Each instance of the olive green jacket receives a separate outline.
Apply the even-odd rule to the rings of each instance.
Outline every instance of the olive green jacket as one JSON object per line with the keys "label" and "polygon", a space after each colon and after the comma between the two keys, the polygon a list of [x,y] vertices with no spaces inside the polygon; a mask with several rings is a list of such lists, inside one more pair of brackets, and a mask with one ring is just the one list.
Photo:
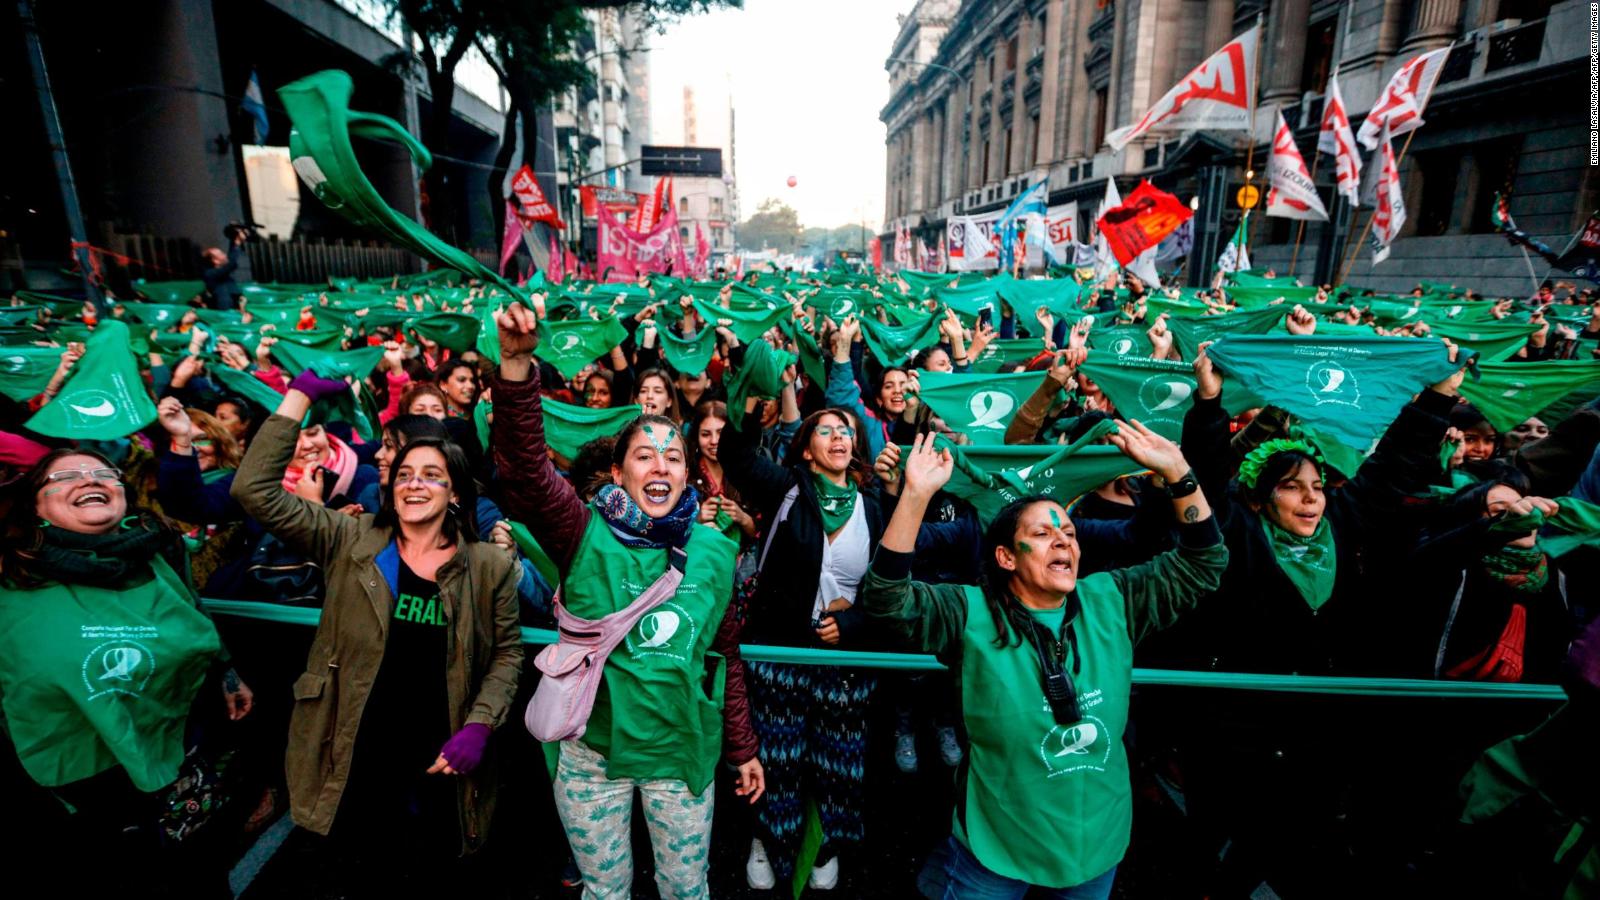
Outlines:
{"label": "olive green jacket", "polygon": [[[282,488],[283,473],[291,460],[299,431],[298,422],[273,414],[258,432],[233,482],[231,495],[267,530],[323,567],[326,593],[322,615],[305,670],[293,686],[294,705],[285,764],[294,822],[323,835],[329,832],[346,785],[363,710],[382,661],[394,599],[375,558],[396,539],[394,529],[376,525],[370,513],[357,518],[305,501]],[[473,722],[498,728],[511,709],[524,658],[515,590],[519,573],[513,560],[500,548],[486,543],[462,543],[453,557],[438,569],[436,577],[450,627],[446,672],[452,733]],[[476,850],[483,842],[493,808],[495,780],[491,753],[471,775],[457,777],[463,852]]]}

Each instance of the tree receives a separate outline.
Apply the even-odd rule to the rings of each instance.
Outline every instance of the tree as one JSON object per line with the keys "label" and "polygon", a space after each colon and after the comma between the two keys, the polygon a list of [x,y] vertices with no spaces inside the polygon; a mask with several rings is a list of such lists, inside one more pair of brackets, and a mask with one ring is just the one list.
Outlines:
{"label": "tree", "polygon": [[762,201],[753,215],[739,226],[739,241],[744,248],[755,250],[768,248],[787,253],[798,250],[802,242],[802,229],[797,211],[773,197]]}

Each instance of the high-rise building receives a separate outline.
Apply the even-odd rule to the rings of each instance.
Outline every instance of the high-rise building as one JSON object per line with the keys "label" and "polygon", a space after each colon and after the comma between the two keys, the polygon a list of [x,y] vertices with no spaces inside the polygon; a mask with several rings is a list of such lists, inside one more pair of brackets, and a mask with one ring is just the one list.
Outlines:
{"label": "high-rise building", "polygon": [[[1426,125],[1396,143],[1410,142],[1400,169],[1409,216],[1389,260],[1373,269],[1370,252],[1356,253],[1350,280],[1380,289],[1406,289],[1421,279],[1451,281],[1493,292],[1518,293],[1532,286],[1521,253],[1492,231],[1493,194],[1504,193],[1518,226],[1559,246],[1600,202],[1600,183],[1589,174],[1585,121],[1567,108],[1587,56],[1588,4],[1573,0],[919,0],[903,18],[887,64],[892,94],[881,115],[888,128],[885,240],[902,224],[933,244],[950,216],[998,211],[1039,179],[1048,179],[1050,204],[1079,203],[1081,235],[1109,177],[1125,192],[1144,177],[1185,199],[1199,197],[1194,249],[1183,280],[1198,284],[1241,218],[1236,196],[1252,168],[1261,183],[1277,113],[1282,112],[1308,165],[1312,165],[1328,75],[1335,70],[1355,127],[1403,62],[1429,50],[1452,47],[1425,113]],[[1262,25],[1253,143],[1245,131],[1147,134],[1118,152],[1105,145],[1106,132],[1132,123],[1207,56],[1260,21]],[[1332,193],[1333,164],[1323,158],[1314,173],[1332,221],[1300,229],[1295,221],[1251,215],[1252,256],[1256,264],[1285,270],[1294,257],[1296,276],[1323,283],[1336,278],[1369,218],[1370,209],[1352,210]]]}

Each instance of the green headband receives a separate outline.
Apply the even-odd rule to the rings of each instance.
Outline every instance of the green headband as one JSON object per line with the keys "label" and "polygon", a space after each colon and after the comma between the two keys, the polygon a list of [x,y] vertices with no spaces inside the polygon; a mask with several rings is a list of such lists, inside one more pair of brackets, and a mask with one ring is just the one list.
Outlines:
{"label": "green headband", "polygon": [[1280,438],[1267,441],[1257,447],[1245,456],[1239,467],[1238,474],[1239,483],[1246,488],[1254,488],[1262,471],[1271,457],[1286,452],[1300,452],[1311,458],[1320,471],[1325,464],[1319,451],[1307,440],[1296,438]]}

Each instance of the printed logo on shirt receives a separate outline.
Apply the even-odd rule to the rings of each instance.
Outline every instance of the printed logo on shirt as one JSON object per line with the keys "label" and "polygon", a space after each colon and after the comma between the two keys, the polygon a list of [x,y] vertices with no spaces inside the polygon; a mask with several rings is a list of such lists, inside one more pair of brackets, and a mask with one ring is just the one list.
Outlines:
{"label": "printed logo on shirt", "polygon": [[90,701],[108,694],[123,694],[134,696],[142,694],[154,673],[156,662],[155,655],[146,644],[125,637],[100,643],[88,652],[82,664],[82,676]]}
{"label": "printed logo on shirt", "polygon": [[688,660],[695,643],[698,631],[697,623],[684,607],[668,599],[642,618],[625,639],[631,655],[640,658],[657,656],[680,660]]}
{"label": "printed logo on shirt", "polygon": [[393,615],[394,619],[411,623],[441,626],[447,624],[442,603],[438,596],[422,597],[401,592],[396,600]]}
{"label": "printed logo on shirt", "polygon": [[1317,405],[1332,403],[1360,408],[1360,392],[1357,380],[1352,372],[1334,360],[1322,360],[1309,367],[1306,376],[1306,385]]}
{"label": "printed logo on shirt", "polygon": [[[1078,707],[1084,714],[1080,721],[1069,725],[1055,725],[1045,734],[1040,745],[1039,752],[1048,778],[1087,770],[1105,772],[1115,737],[1102,719],[1088,713],[1089,710],[1102,704],[1104,700],[1102,692],[1096,689],[1078,694]],[[1049,704],[1041,698],[1044,710],[1049,713]]]}

